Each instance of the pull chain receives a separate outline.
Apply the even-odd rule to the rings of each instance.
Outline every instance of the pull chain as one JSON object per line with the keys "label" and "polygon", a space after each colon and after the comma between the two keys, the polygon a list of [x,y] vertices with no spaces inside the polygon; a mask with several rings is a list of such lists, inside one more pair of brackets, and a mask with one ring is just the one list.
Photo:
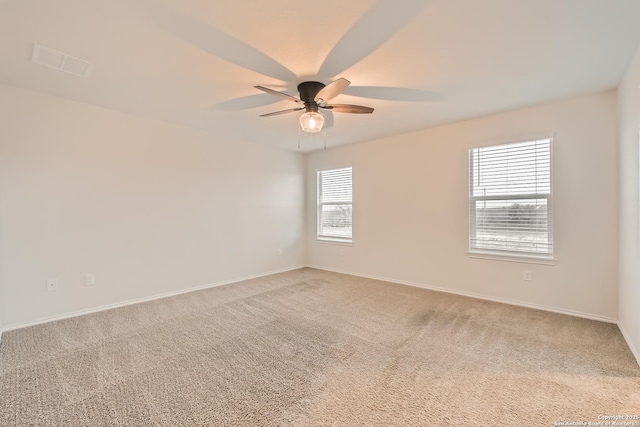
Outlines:
{"label": "pull chain", "polygon": [[[326,139],[327,131],[325,126],[323,129],[323,146],[325,152],[327,148],[326,142]],[[298,151],[300,148],[301,132],[301,128],[302,127],[298,126],[298,132],[297,145]]]}
{"label": "pull chain", "polygon": [[327,131],[325,130],[328,128],[324,127],[323,129],[324,137],[324,151],[326,151],[326,135]]}

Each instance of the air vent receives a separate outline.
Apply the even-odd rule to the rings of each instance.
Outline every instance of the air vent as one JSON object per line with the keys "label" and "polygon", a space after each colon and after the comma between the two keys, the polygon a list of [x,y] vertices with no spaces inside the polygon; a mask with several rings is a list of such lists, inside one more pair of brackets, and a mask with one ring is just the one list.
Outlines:
{"label": "air vent", "polygon": [[94,65],[88,62],[72,56],[54,50],[34,43],[32,62],[62,71],[84,78],[88,77],[94,66]]}

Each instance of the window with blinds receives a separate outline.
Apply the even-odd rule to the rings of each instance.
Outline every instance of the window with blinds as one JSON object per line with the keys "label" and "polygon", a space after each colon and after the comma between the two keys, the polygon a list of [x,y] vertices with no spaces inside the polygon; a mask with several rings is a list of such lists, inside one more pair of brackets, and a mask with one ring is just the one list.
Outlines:
{"label": "window with blinds", "polygon": [[469,217],[470,225],[469,248],[470,252],[494,253],[499,255],[528,256],[551,258],[553,254],[552,192],[551,177],[551,138],[469,149]]}
{"label": "window with blinds", "polygon": [[352,167],[337,169],[317,171],[317,192],[318,196],[317,209],[317,239],[322,240],[341,242],[352,242]]}

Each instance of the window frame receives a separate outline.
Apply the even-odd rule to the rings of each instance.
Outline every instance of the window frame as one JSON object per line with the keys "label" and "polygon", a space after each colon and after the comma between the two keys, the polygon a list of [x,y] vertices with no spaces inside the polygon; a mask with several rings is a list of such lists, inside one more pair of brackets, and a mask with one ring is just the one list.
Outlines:
{"label": "window frame", "polygon": [[[519,262],[537,264],[555,265],[558,261],[555,257],[556,247],[555,243],[554,210],[554,173],[553,154],[555,138],[555,132],[547,132],[496,141],[491,141],[467,147],[467,168],[468,178],[467,182],[468,218],[468,247],[467,256],[471,258],[490,259],[502,261]],[[533,193],[512,195],[508,194],[485,196],[473,196],[473,171],[472,160],[473,150],[504,145],[538,141],[541,140],[549,140],[549,193]],[[505,200],[505,201],[527,199],[546,199],[547,205],[547,231],[551,248],[550,253],[543,253],[527,251],[521,251],[513,249],[477,248],[472,247],[472,242],[475,236],[471,234],[477,230],[474,224],[476,219],[475,210],[476,201]]]}
{"label": "window frame", "polygon": [[[322,243],[326,243],[344,245],[353,245],[353,166],[349,165],[336,167],[322,168],[316,169],[316,241]],[[321,202],[322,192],[322,186],[321,173],[342,169],[351,169],[351,201],[349,204],[351,207],[351,233],[350,237],[328,236],[321,235],[322,206],[329,205],[345,205],[345,202]]]}

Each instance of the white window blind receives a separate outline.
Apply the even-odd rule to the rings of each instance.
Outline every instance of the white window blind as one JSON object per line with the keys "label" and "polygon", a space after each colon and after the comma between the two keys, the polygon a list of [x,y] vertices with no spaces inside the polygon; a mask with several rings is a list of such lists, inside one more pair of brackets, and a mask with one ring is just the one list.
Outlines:
{"label": "white window blind", "polygon": [[318,197],[317,212],[317,239],[324,240],[346,242],[352,242],[352,167],[345,168],[317,171],[317,191]]}
{"label": "white window blind", "polygon": [[551,177],[551,138],[469,149],[469,165],[470,187],[469,194],[470,252],[486,252],[504,255],[552,257],[553,252],[552,194]]}

